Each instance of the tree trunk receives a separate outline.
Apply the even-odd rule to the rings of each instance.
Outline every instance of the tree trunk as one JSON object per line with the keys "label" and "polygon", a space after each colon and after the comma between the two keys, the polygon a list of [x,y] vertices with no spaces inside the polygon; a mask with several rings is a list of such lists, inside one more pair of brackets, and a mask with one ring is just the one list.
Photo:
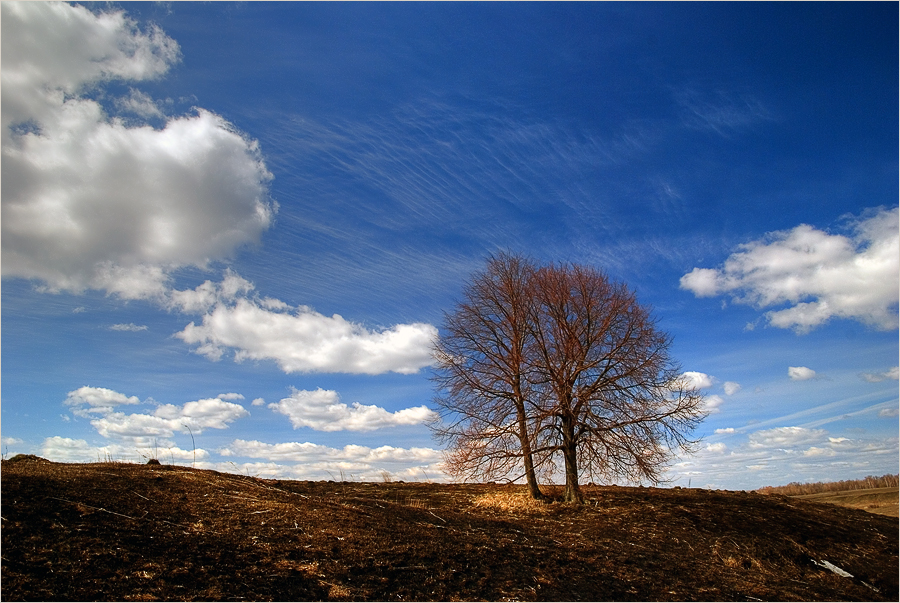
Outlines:
{"label": "tree trunk", "polygon": [[518,411],[518,421],[519,435],[524,461],[526,479],[529,493],[532,498],[538,500],[545,500],[545,496],[540,490],[536,477],[533,461],[533,455],[526,422],[524,406]]}
{"label": "tree trunk", "polygon": [[563,420],[563,454],[565,462],[565,469],[566,483],[563,501],[568,502],[583,503],[583,497],[579,487],[578,478],[577,455],[577,442],[575,438],[575,427],[573,419],[566,416]]}

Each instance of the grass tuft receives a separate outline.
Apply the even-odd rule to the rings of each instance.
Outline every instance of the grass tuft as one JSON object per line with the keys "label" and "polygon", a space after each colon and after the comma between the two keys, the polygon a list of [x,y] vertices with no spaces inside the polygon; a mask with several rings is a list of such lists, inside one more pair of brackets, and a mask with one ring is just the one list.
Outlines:
{"label": "grass tuft", "polygon": [[552,505],[532,498],[526,492],[492,492],[475,498],[474,505],[477,507],[487,508],[509,513],[547,513]]}

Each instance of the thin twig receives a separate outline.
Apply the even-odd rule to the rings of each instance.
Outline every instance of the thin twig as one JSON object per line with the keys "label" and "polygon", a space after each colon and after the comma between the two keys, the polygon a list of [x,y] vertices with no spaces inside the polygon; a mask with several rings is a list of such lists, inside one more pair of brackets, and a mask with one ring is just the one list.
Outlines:
{"label": "thin twig", "polygon": [[[70,504],[81,505],[90,509],[103,512],[122,517],[136,521],[146,520],[147,522],[152,520],[143,518],[138,518],[115,512],[102,508],[71,500],[55,497],[48,497],[48,498],[70,503]],[[161,519],[153,519],[152,521],[159,522],[179,527],[186,528],[190,527],[185,525],[171,522]]]}
{"label": "thin twig", "polygon": [[132,493],[148,501],[156,503],[158,501],[155,501],[139,494],[139,493],[132,491]]}

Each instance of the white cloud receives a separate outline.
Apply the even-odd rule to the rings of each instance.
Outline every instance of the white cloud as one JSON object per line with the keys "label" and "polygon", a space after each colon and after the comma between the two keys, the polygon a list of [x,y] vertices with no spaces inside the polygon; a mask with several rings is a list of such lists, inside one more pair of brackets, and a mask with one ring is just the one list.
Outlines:
{"label": "white cloud", "polygon": [[[186,266],[207,267],[210,261],[227,259],[242,245],[257,242],[278,208],[268,197],[267,184],[271,178],[256,142],[245,137],[221,117],[200,108],[188,116],[166,117],[155,100],[133,86],[123,98],[111,97],[102,87],[113,79],[131,84],[162,76],[181,57],[177,43],[156,27],[141,29],[122,12],[93,13],[82,7],[61,3],[1,3],[4,51],[2,75],[2,276],[36,279],[44,292],[100,290],[124,299],[147,299],[176,311],[203,315],[202,325],[189,324],[178,336],[208,358],[219,359],[226,349],[233,349],[235,359],[274,360],[287,372],[414,373],[431,363],[430,345],[438,330],[428,324],[407,324],[373,331],[336,315],[329,318],[303,306],[296,309],[277,299],[250,297],[253,285],[229,270],[220,283],[207,282],[182,292],[171,288],[173,270]],[[124,120],[107,113],[115,107],[131,116]],[[136,325],[117,325],[116,330],[136,330]]]}
{"label": "white cloud", "polygon": [[701,372],[687,371],[682,374],[682,378],[686,380],[689,389],[702,389],[712,387],[714,381],[713,377]]}
{"label": "white cloud", "polygon": [[424,406],[414,407],[401,410],[392,413],[380,407],[355,403],[349,406],[341,402],[337,391],[318,389],[314,391],[294,390],[291,396],[280,401],[268,405],[270,409],[288,416],[294,428],[308,427],[318,431],[370,431],[393,426],[422,424],[435,416],[434,412]]}
{"label": "white cloud", "polygon": [[844,479],[857,479],[866,475],[881,475],[888,472],[895,473],[898,450],[898,438],[881,438],[859,439],[830,435],[826,430],[804,428],[795,426],[763,430],[750,434],[743,443],[737,436],[730,438],[727,452],[714,444],[708,445],[669,469],[670,477],[684,484],[690,477],[694,484],[717,488],[721,487],[751,489],[797,482],[834,481]]}
{"label": "white cloud", "polygon": [[4,39],[2,82],[3,92],[2,105],[3,127],[29,120],[40,122],[52,119],[65,96],[71,97],[96,84],[116,79],[127,80],[154,79],[164,74],[181,57],[178,44],[153,25],[144,33],[121,10],[94,14],[83,7],[60,3],[10,2],[2,5],[2,35]]}
{"label": "white cloud", "polygon": [[878,373],[869,373],[865,372],[860,374],[860,377],[865,381],[873,383],[880,382],[886,380],[896,380],[900,379],[900,367],[894,367],[884,372]]}
{"label": "white cloud", "polygon": [[121,405],[134,405],[140,402],[138,398],[103,388],[85,387],[69,392],[64,404],[71,407],[73,414],[92,419],[91,424],[101,436],[136,446],[164,445],[170,447],[175,445],[170,439],[176,432],[186,434],[192,432],[199,435],[205,429],[226,429],[235,420],[250,415],[242,406],[226,400],[243,399],[242,395],[234,393],[223,394],[219,397],[188,402],[182,406],[167,404],[158,406],[152,414],[140,413],[127,414],[117,410]]}
{"label": "white cloud", "polygon": [[709,395],[704,398],[705,404],[704,409],[707,413],[714,414],[720,412],[720,407],[724,401],[723,397],[716,395]]}
{"label": "white cloud", "polygon": [[19,438],[11,437],[4,437],[0,439],[0,443],[6,446],[10,446],[22,444],[25,442]]}
{"label": "white cloud", "polygon": [[772,119],[771,113],[757,100],[749,96],[734,97],[721,92],[714,96],[704,94],[692,89],[684,89],[677,92],[676,100],[681,109],[683,123],[689,128],[710,131],[726,137],[737,131],[745,129],[759,122]]}
{"label": "white cloud", "polygon": [[726,394],[730,396],[735,394],[741,390],[741,385],[736,382],[728,381],[723,384],[723,389]]}
{"label": "white cloud", "polygon": [[717,443],[712,443],[707,445],[706,450],[715,453],[723,453],[727,450],[727,446],[723,443],[719,442]]}
{"label": "white cloud", "polygon": [[900,409],[896,408],[886,408],[879,411],[878,416],[880,418],[890,418],[897,417],[900,413]]}
{"label": "white cloud", "polygon": [[105,414],[113,412],[116,407],[123,405],[135,405],[141,402],[136,396],[127,396],[109,389],[86,386],[69,392],[64,404],[71,407],[73,414],[83,417],[88,417],[98,414]]}
{"label": "white cloud", "polygon": [[94,446],[83,440],[54,436],[45,439],[39,452],[40,456],[56,462],[91,462],[111,460],[110,461],[144,463],[148,458],[155,457],[162,461],[179,461],[183,462],[208,459],[209,455],[208,451],[201,449],[184,450],[176,446],[164,446],[154,441],[145,446],[137,447],[130,445],[113,444],[102,446]]}
{"label": "white cloud", "polygon": [[819,447],[813,446],[803,452],[804,457],[833,457],[837,455],[837,452],[830,448]]}
{"label": "white cloud", "polygon": [[115,324],[110,327],[110,330],[120,331],[135,332],[145,331],[149,328],[145,325],[137,325],[133,323],[128,323],[126,324]]}
{"label": "white cloud", "polygon": [[178,430],[185,434],[187,425],[196,433],[200,433],[204,429],[226,429],[231,422],[250,414],[243,406],[217,398],[212,398],[188,402],[182,406],[167,404],[159,406],[153,413],[155,417],[159,417],[179,424],[184,426]]}
{"label": "white cloud", "polygon": [[735,429],[730,427],[728,428],[717,428],[715,431],[716,434],[731,434],[735,433]]}
{"label": "white cloud", "polygon": [[423,323],[403,324],[379,331],[370,330],[336,315],[329,317],[302,306],[292,311],[263,306],[252,300],[240,297],[234,304],[219,304],[203,318],[202,325],[192,322],[175,335],[187,343],[198,346],[195,351],[213,360],[219,360],[227,348],[234,349],[234,360],[275,360],[284,372],[331,372],[377,374],[391,371],[409,375],[431,364],[431,347],[438,330],[432,325]]}
{"label": "white cloud", "polygon": [[[358,480],[376,481],[381,479],[381,471],[388,471],[395,479],[447,479],[442,470],[442,452],[431,448],[403,448],[388,446],[373,448],[356,445],[347,445],[340,449],[317,444],[293,442],[270,444],[257,441],[235,440],[230,445],[217,451],[221,456],[263,459],[265,463],[247,463],[237,466],[239,471],[251,474],[263,473],[275,477],[289,477],[294,479],[337,478],[342,474],[346,477]],[[233,467],[228,469],[225,462],[215,466],[210,464],[208,468],[233,471]],[[292,466],[282,465],[278,463],[297,463]]]}
{"label": "white cloud", "polygon": [[257,398],[252,401],[252,406],[261,406],[265,404],[265,402],[264,398]]}
{"label": "white cloud", "polygon": [[[257,241],[277,210],[266,194],[269,175],[256,143],[244,137],[222,118],[199,108],[193,115],[167,119],[161,129],[109,117],[101,105],[84,94],[111,80],[138,81],[162,76],[179,57],[178,45],[155,26],[143,32],[121,12],[94,14],[82,7],[61,3],[3,3],[2,138],[2,275],[40,280],[48,291],[100,289],[127,299],[162,298],[167,291],[170,271],[182,265],[206,266],[209,261],[227,258],[239,246]],[[134,89],[126,99],[111,99],[138,116],[160,118],[161,114],[147,95]]]}
{"label": "white cloud", "polygon": [[856,221],[852,236],[833,235],[804,224],[791,230],[769,233],[765,238],[743,245],[718,269],[696,268],[681,278],[681,287],[702,298],[731,293],[734,301],[762,308],[787,304],[787,308],[766,312],[770,325],[806,332],[834,317],[854,319],[880,329],[892,329],[898,326],[898,300],[900,288],[900,233],[898,208],[890,210],[880,209]]}
{"label": "white cloud", "polygon": [[216,396],[216,398],[223,400],[244,400],[244,395],[237,393],[224,393]]}
{"label": "white cloud", "polygon": [[810,429],[799,427],[780,427],[767,430],[758,431],[750,435],[748,439],[750,448],[777,448],[782,449],[793,448],[807,444],[821,441],[827,436],[827,431],[819,429]]}
{"label": "white cloud", "polygon": [[131,113],[144,118],[164,118],[165,116],[156,103],[150,96],[145,93],[135,89],[131,89],[128,97],[123,97],[115,99],[115,104],[119,111]]}
{"label": "white cloud", "polygon": [[220,303],[232,302],[239,297],[245,297],[254,290],[254,285],[228,268],[224,274],[221,282],[217,283],[208,280],[191,290],[172,290],[168,292],[166,303],[169,308],[192,314],[204,314]]}
{"label": "white cloud", "polygon": [[801,367],[788,367],[788,374],[791,379],[797,381],[803,381],[812,379],[816,377],[816,372],[808,367],[799,366]]}

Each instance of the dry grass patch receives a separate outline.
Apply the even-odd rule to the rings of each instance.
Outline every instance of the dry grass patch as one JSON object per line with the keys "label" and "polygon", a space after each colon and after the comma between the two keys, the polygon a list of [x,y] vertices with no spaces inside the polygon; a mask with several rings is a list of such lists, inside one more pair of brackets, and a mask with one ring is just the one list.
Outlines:
{"label": "dry grass patch", "polygon": [[526,492],[492,492],[478,496],[474,500],[474,506],[477,507],[490,509],[507,513],[548,513],[553,504],[533,499]]}

